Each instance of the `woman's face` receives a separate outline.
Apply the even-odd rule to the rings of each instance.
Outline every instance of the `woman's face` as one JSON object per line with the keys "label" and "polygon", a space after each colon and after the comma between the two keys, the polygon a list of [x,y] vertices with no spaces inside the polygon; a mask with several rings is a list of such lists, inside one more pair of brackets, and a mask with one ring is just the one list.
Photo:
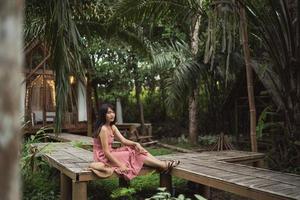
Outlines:
{"label": "woman's face", "polygon": [[109,122],[113,122],[115,118],[115,112],[110,108],[108,108],[106,115],[106,121]]}

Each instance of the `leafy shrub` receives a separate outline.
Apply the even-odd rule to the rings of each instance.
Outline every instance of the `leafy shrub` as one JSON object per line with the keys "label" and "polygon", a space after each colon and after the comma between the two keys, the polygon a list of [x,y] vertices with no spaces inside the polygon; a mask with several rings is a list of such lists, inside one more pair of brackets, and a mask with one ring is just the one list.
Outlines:
{"label": "leafy shrub", "polygon": [[120,199],[133,200],[134,198],[133,199],[133,194],[137,193],[135,192],[137,191],[133,188],[127,188],[121,187],[123,188],[118,188],[112,191],[112,194],[109,196],[113,199]]}
{"label": "leafy shrub", "polygon": [[[48,164],[37,158],[40,156],[41,151],[38,151],[30,146],[34,143],[42,142],[46,137],[44,132],[50,128],[41,128],[36,134],[24,139],[22,148],[21,159],[20,159],[23,195],[23,200],[54,200],[59,199],[59,195],[58,172],[48,166]],[[47,145],[42,151],[51,151],[51,145]]]}
{"label": "leafy shrub", "polygon": [[[158,188],[158,192],[153,196],[149,198],[145,199],[148,200],[191,200],[190,198],[186,198],[183,194],[179,194],[178,197],[171,197],[171,194],[165,190],[167,189],[165,188]],[[194,195],[197,200],[207,200],[201,196],[196,194],[197,195]]]}

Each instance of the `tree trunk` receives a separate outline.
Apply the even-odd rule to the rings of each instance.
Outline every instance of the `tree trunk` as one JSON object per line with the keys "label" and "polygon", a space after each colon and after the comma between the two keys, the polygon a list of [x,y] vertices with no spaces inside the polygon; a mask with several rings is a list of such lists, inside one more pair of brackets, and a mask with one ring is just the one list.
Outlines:
{"label": "tree trunk", "polygon": [[161,112],[161,120],[164,121],[166,120],[167,116],[167,111],[165,101],[166,97],[165,80],[163,77],[160,81],[160,104],[162,105],[161,108],[162,109]]}
{"label": "tree trunk", "polygon": [[189,140],[191,144],[197,144],[198,138],[198,131],[197,124],[198,126],[197,119],[197,98],[196,98],[198,94],[197,90],[194,90],[194,94],[189,97]]}
{"label": "tree trunk", "polygon": [[253,152],[257,152],[257,148],[256,129],[256,112],[254,95],[253,78],[253,73],[251,65],[250,54],[249,46],[248,43],[248,39],[247,22],[245,9],[242,6],[240,9],[240,20],[241,28],[242,40],[244,55],[245,63],[246,67],[247,83],[248,99],[249,103],[250,119],[250,132],[251,144],[251,148]]}
{"label": "tree trunk", "polygon": [[[193,92],[193,93],[189,98],[189,139],[190,143],[195,144],[197,143],[198,139],[198,130],[197,115],[198,105],[197,107],[198,88],[196,88]],[[196,14],[192,20],[192,23],[190,35],[191,41],[190,45],[191,51],[194,57],[197,55],[198,49],[198,38],[200,23],[200,16],[197,15]]]}
{"label": "tree trunk", "polygon": [[20,106],[20,86],[22,78],[21,74],[22,72],[22,36],[23,32],[22,27],[23,12],[24,5],[22,0],[17,1],[5,0],[0,1],[0,73],[0,80],[2,84],[0,84],[0,174],[0,196],[2,200],[16,200],[21,199],[18,163],[18,158],[20,142],[20,135],[19,131],[20,127]]}

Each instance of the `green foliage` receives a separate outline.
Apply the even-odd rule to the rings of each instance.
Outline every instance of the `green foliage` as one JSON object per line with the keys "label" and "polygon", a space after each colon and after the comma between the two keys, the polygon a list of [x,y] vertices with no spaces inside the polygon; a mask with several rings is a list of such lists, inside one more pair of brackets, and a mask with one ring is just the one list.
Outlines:
{"label": "green foliage", "polygon": [[41,151],[46,152],[51,151],[51,145],[46,145],[40,152],[30,146],[34,143],[41,142],[45,139],[45,132],[51,128],[47,128],[43,127],[34,135],[32,135],[28,138],[24,140],[22,148],[22,155],[20,160],[22,181],[23,189],[23,200],[54,200],[59,199],[59,180],[57,172],[52,168],[48,166],[48,164],[37,158],[41,156]]}
{"label": "green foliage", "polygon": [[[278,120],[276,119],[280,116],[277,112],[271,111],[273,110],[272,106],[269,106],[265,108],[261,113],[258,120],[256,130],[258,139],[262,138],[266,130],[269,133],[276,132],[281,130],[282,131],[284,130],[284,126],[283,126],[282,122],[274,122],[274,120]],[[272,119],[273,119],[273,121],[269,121]]]}
{"label": "green foliage", "polygon": [[287,132],[293,139],[299,139],[300,136],[297,124],[299,124],[300,119],[299,117],[300,109],[299,105],[300,93],[299,77],[300,77],[298,64],[300,61],[299,51],[300,53],[300,39],[299,32],[300,23],[294,23],[298,15],[294,13],[299,13],[299,5],[295,6],[292,10],[290,2],[282,0],[274,1],[266,1],[262,8],[261,2],[246,0],[244,3],[248,12],[249,18],[256,28],[257,37],[261,40],[268,55],[261,59],[261,56],[257,58],[258,62],[253,64],[254,68],[265,87],[267,89],[278,109],[282,114]]}
{"label": "green foliage", "polygon": [[73,17],[74,14],[72,9],[73,1],[67,0],[63,1],[57,0],[52,1],[46,1],[41,3],[37,1],[29,1],[27,5],[26,14],[30,20],[26,20],[26,26],[25,31],[26,41],[31,42],[35,40],[39,42],[47,44],[47,46],[43,49],[50,57],[50,67],[55,73],[55,96],[56,103],[55,128],[56,133],[61,131],[61,124],[63,117],[63,111],[67,110],[68,98],[71,98],[71,85],[69,81],[69,76],[72,75],[79,79],[83,80],[84,74],[84,69],[85,65],[81,65],[83,60],[81,48],[82,48],[82,40]]}
{"label": "green foliage", "polygon": [[82,148],[83,148],[88,145],[88,143],[81,141],[72,141],[71,144],[73,147]]}
{"label": "green foliage", "polygon": [[[178,197],[172,197],[170,193],[166,191],[166,188],[157,188],[158,192],[154,195],[152,197],[145,199],[148,200],[191,200],[190,198],[186,198],[183,194],[179,194]],[[199,195],[194,195],[197,200],[206,200],[206,199]]]}
{"label": "green foliage", "polygon": [[111,195],[109,196],[113,199],[121,199],[132,200],[134,199],[133,196],[136,192],[137,191],[133,188],[118,188],[114,190],[113,190]]}
{"label": "green foliage", "polygon": [[199,143],[202,145],[206,146],[211,145],[217,142],[218,136],[219,135],[203,135],[205,136],[200,136],[199,139]]}
{"label": "green foliage", "polygon": [[[29,168],[33,169],[33,162],[36,160],[34,159],[40,155],[40,154],[37,150],[33,149],[31,145],[35,143],[42,142],[46,138],[45,133],[45,131],[52,130],[53,130],[52,128],[44,127],[41,128],[41,129],[36,132],[36,134],[32,135],[27,139],[25,139],[25,140],[22,147],[22,155],[20,161],[22,170],[26,170]],[[47,146],[41,150],[43,150],[43,151],[47,150],[47,151],[51,150]]]}
{"label": "green foliage", "polygon": [[40,166],[40,170],[39,171],[34,173],[28,170],[22,170],[23,199],[26,200],[55,200],[59,199],[59,177],[53,169],[46,165],[42,165],[44,166]]}
{"label": "green foliage", "polygon": [[180,101],[186,100],[187,98],[193,91],[198,85],[198,81],[200,77],[201,72],[205,66],[198,62],[194,59],[189,46],[185,41],[176,41],[166,45],[164,48],[159,45],[154,46],[155,50],[153,52],[153,60],[154,66],[165,66],[163,67],[171,66],[173,67],[172,71],[173,71],[167,79],[166,85],[167,91],[166,100],[166,104],[169,108],[174,109]]}
{"label": "green foliage", "polygon": [[173,150],[168,149],[164,148],[150,147],[148,148],[146,148],[149,152],[150,153],[155,156],[164,155],[170,154],[174,152]]}

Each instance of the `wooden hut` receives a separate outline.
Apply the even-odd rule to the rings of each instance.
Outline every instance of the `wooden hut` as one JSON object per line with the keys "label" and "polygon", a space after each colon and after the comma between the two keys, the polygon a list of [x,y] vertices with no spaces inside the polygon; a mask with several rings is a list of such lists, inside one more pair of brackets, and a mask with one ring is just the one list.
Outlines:
{"label": "wooden hut", "polygon": [[[52,126],[54,122],[55,118],[56,101],[55,100],[56,96],[55,89],[55,75],[49,64],[50,55],[46,46],[41,42],[37,41],[33,41],[25,47],[25,71],[23,72],[24,78],[22,82],[21,115],[24,116],[24,123],[26,123],[24,130],[32,133],[44,126]],[[68,95],[68,104],[65,112],[64,110],[62,126],[63,130],[70,132],[87,132],[87,115],[88,117],[87,100],[86,81],[79,81],[74,78],[74,76],[70,75],[69,79],[71,86],[71,94]]]}

